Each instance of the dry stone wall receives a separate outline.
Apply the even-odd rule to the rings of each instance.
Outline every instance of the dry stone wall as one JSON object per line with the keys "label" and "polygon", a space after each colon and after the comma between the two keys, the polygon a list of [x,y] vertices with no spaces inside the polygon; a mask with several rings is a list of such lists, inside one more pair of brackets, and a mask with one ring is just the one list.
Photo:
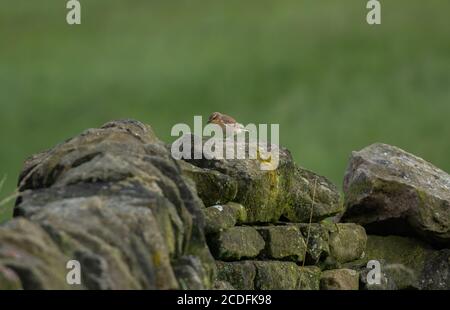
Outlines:
{"label": "dry stone wall", "polygon": [[[297,165],[288,150],[281,147],[277,170],[265,171],[260,169],[261,159],[197,159],[175,160],[171,155],[171,146],[160,141],[149,126],[134,120],[112,121],[99,128],[89,129],[49,150],[31,156],[25,163],[19,178],[19,193],[12,220],[0,225],[0,289],[242,289],[259,290],[282,289],[334,290],[377,289],[450,289],[450,176],[426,161],[395,147],[383,144],[375,144],[352,154],[344,180],[344,198],[329,180]],[[82,266],[82,283],[75,286],[68,284],[66,263],[76,259]],[[369,283],[367,264],[370,260],[380,262],[381,284]]]}

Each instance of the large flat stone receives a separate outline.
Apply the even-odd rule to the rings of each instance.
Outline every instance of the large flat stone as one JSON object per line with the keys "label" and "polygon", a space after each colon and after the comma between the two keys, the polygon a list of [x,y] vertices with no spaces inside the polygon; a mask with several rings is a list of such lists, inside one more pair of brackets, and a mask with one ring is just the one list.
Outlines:
{"label": "large flat stone", "polygon": [[425,240],[444,247],[450,245],[450,176],[445,172],[422,159],[396,147],[384,144],[374,144],[357,152],[353,152],[345,175],[344,186],[346,211],[342,219],[343,221],[359,223],[367,229],[368,233],[379,234],[393,234],[409,236],[419,236]]}
{"label": "large flat stone", "polygon": [[[194,159],[193,154],[191,159],[185,159],[191,165],[184,170],[197,184],[197,189],[207,205],[216,204],[212,202],[218,201],[222,204],[231,200],[241,204],[246,208],[247,214],[246,224],[276,222],[283,217],[295,222],[303,222],[308,220],[311,208],[313,209],[313,220],[316,221],[333,215],[341,211],[339,204],[340,194],[336,187],[327,179],[303,168],[298,167],[293,160],[291,154],[287,149],[279,147],[279,161],[277,166],[273,166],[274,170],[262,170],[261,166],[268,163],[258,156],[254,159],[247,157],[243,159],[208,159],[204,156],[200,159]],[[239,142],[229,148],[248,148],[249,142]],[[192,135],[186,135],[179,139],[187,141],[193,140]],[[234,196],[229,194],[234,192],[234,187],[223,184],[237,184],[237,191]],[[224,139],[224,145],[231,144]],[[217,172],[221,175],[216,175],[213,171]],[[197,149],[197,153],[202,151]]]}
{"label": "large flat stone", "polygon": [[[0,277],[6,277],[11,286],[15,285],[15,276],[19,277],[22,288],[33,289],[203,289],[212,287],[215,269],[215,265],[206,243],[204,233],[203,203],[197,195],[194,183],[183,175],[178,163],[173,159],[165,144],[158,139],[149,126],[133,120],[112,121],[99,128],[89,129],[49,150],[30,157],[25,163],[19,179],[20,196],[17,201],[14,211],[15,218],[0,227]],[[81,263],[82,283],[78,286],[67,286],[65,264],[70,260],[77,260]]]}
{"label": "large flat stone", "polygon": [[292,225],[285,225],[283,226],[276,226],[258,227],[257,229],[264,239],[266,246],[262,254],[268,259],[281,260],[290,260],[298,262],[302,262],[304,259],[306,249],[306,245],[299,227]]}
{"label": "large flat stone", "polygon": [[329,237],[329,242],[330,254],[337,262],[342,263],[349,262],[361,258],[364,253],[366,247],[367,237],[365,231],[363,227],[359,225],[351,223],[337,223],[337,228],[331,231]]}
{"label": "large flat stone", "polygon": [[245,222],[247,217],[245,208],[241,204],[231,202],[221,205],[217,205],[209,207],[204,209],[205,219],[205,231],[207,234],[218,233],[229,228],[233,227],[237,224],[241,224]]}
{"label": "large flat stone", "polygon": [[258,256],[265,246],[264,240],[260,235],[255,228],[248,226],[243,226],[239,227],[233,227],[217,234],[208,236],[208,243],[215,258],[218,259],[227,261],[234,260],[239,260],[245,258],[253,258]]}
{"label": "large flat stone", "polygon": [[317,222],[337,214],[342,211],[340,204],[340,194],[337,188],[331,181],[326,178],[304,168],[296,167],[293,168],[290,187],[289,186],[290,203],[287,205],[282,216],[292,222],[309,222],[311,216],[312,222]]}

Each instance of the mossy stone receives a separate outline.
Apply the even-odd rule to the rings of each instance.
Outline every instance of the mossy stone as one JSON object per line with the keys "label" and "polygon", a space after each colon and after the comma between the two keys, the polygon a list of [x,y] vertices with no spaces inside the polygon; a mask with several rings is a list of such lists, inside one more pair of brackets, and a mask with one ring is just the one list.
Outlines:
{"label": "mossy stone", "polygon": [[329,270],[322,272],[320,280],[320,290],[359,290],[359,272],[351,269],[337,269],[335,270]]}
{"label": "mossy stone", "polygon": [[280,260],[289,260],[297,262],[303,262],[306,248],[305,242],[299,227],[292,225],[284,225],[282,226],[276,226],[258,227],[257,229],[265,241],[266,246],[262,254],[265,257],[269,259]]}
{"label": "mossy stone", "polygon": [[208,242],[215,258],[218,259],[227,261],[238,260],[245,258],[253,258],[258,256],[265,246],[264,240],[260,235],[255,228],[247,226],[242,226],[240,227],[233,227],[216,234],[208,236]]}

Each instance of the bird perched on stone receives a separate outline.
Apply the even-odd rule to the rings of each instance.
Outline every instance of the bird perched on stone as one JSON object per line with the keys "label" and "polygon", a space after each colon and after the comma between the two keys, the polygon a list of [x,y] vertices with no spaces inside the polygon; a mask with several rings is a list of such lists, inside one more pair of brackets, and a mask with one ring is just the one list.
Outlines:
{"label": "bird perched on stone", "polygon": [[229,134],[234,135],[247,131],[242,124],[238,123],[234,118],[225,114],[223,114],[219,112],[214,112],[209,116],[208,121],[209,124],[216,124],[220,126],[226,134],[231,133]]}

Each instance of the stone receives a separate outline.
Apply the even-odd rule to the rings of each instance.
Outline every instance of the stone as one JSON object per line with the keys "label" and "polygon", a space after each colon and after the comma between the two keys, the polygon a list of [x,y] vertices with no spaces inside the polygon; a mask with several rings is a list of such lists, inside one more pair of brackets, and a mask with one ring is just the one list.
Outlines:
{"label": "stone", "polygon": [[450,249],[442,249],[444,250],[437,251],[431,254],[425,262],[424,267],[420,275],[419,280],[419,284],[421,289],[430,290],[450,290]]}
{"label": "stone", "polygon": [[320,280],[320,290],[359,290],[359,274],[357,271],[349,269],[337,269],[335,270],[329,270],[322,272]]}
{"label": "stone", "polygon": [[229,228],[233,227],[237,224],[241,224],[245,222],[246,218],[246,212],[245,208],[241,205],[233,202],[228,203],[223,205],[217,205],[209,207],[204,209],[205,219],[205,231],[207,234],[218,233]]}
{"label": "stone", "polygon": [[[188,168],[184,170],[196,170],[196,175],[202,175],[201,178],[192,177],[197,184],[198,191],[208,204],[216,204],[216,200],[222,202],[231,201],[242,204],[247,212],[246,224],[263,223],[275,223],[283,217],[295,222],[308,221],[313,198],[315,199],[313,209],[313,220],[319,220],[334,215],[341,211],[339,200],[340,194],[336,187],[325,178],[297,166],[294,162],[290,153],[287,149],[280,147],[279,163],[275,170],[261,170],[261,165],[264,161],[258,157],[254,159],[206,159],[205,157],[198,159],[186,159],[184,160],[198,169]],[[237,191],[234,199],[229,193],[235,190],[221,190],[222,186],[218,189],[216,184],[210,181],[212,171],[220,172],[222,180],[219,184],[237,184]],[[230,147],[249,149],[249,142],[238,142]],[[192,139],[192,135],[186,135],[183,139]],[[231,142],[224,141],[224,146]],[[192,176],[194,172],[186,172]],[[225,188],[235,188],[231,185]]]}
{"label": "stone", "polygon": [[293,169],[289,194],[291,203],[289,203],[284,211],[283,216],[291,222],[309,222],[311,216],[312,222],[318,222],[324,219],[335,215],[343,211],[340,202],[340,195],[336,186],[326,178],[306,169],[296,166]]}
{"label": "stone", "polygon": [[220,281],[225,281],[229,283],[232,287],[238,290],[254,290],[254,280],[256,276],[256,269],[254,263],[251,261],[229,262],[216,261],[217,271],[217,279]]}
{"label": "stone", "polygon": [[22,218],[18,218],[10,221],[0,227],[0,264],[2,272],[2,276],[8,280],[5,284],[2,280],[0,286],[6,286],[11,288],[38,289],[37,290],[58,288],[63,289],[70,289],[70,287],[66,282],[66,276],[67,270],[65,267],[70,258],[61,252],[50,237],[41,226]]}
{"label": "stone", "polygon": [[260,290],[319,290],[320,269],[314,266],[300,267],[293,262],[271,261],[255,261],[254,263],[256,268],[255,289]]}
{"label": "stone", "polygon": [[425,243],[413,238],[398,236],[384,236],[368,235],[366,251],[366,260],[384,260],[390,263],[402,264],[408,267],[416,270],[420,270],[424,267],[424,263],[432,252],[433,250],[430,246]]}
{"label": "stone", "polygon": [[424,240],[441,247],[450,246],[450,175],[422,159],[396,147],[384,144],[374,144],[357,152],[353,152],[345,176],[344,182],[345,204],[346,210],[341,221],[353,222],[363,225],[369,233],[373,234],[415,236],[420,236]]}
{"label": "stone", "polygon": [[319,290],[320,273],[319,267],[311,266],[301,267],[293,262],[277,261],[250,261],[228,262],[217,261],[218,281],[225,281],[231,284],[235,289],[242,290]]}
{"label": "stone", "polygon": [[7,267],[3,266],[0,265],[0,290],[17,290],[22,289],[22,285],[19,276],[11,269]]}
{"label": "stone", "polygon": [[337,228],[330,232],[329,239],[329,244],[330,254],[336,261],[340,263],[344,263],[359,259],[363,256],[366,246],[367,238],[366,233],[363,227],[359,225],[351,223],[340,223],[336,224]]}
{"label": "stone", "polygon": [[258,261],[254,262],[256,269],[255,285],[255,289],[260,290],[294,290],[298,288],[299,278],[299,267],[295,263],[291,262],[269,261]]}
{"label": "stone", "polygon": [[[376,260],[380,265],[379,283],[374,282],[369,284],[368,282],[368,278],[371,277],[373,282],[375,280],[375,276],[374,271],[370,268],[366,267],[366,265],[360,266],[359,270],[360,276],[360,290],[397,290],[398,288],[393,280],[394,278],[388,275],[389,270],[394,269],[391,267],[398,268],[398,272],[405,272],[403,271],[409,272],[409,270],[404,269],[404,266],[400,264],[386,268],[384,267],[388,266],[384,260]],[[370,274],[369,276],[369,272],[373,272]]]}
{"label": "stone", "polygon": [[321,271],[319,267],[313,266],[307,266],[303,267],[299,267],[299,280],[298,284],[297,289],[302,290],[319,290],[320,288],[320,283]]}
{"label": "stone", "polygon": [[368,278],[370,269],[366,268],[361,269],[360,274],[360,282],[362,285],[361,289],[368,290],[415,290],[419,289],[417,274],[411,269],[402,264],[390,264],[383,260],[379,260],[380,266],[380,283],[370,283],[369,285],[367,278]]}
{"label": "stone", "polygon": [[174,266],[174,270],[175,276],[180,286],[180,289],[187,290],[199,290],[204,289],[204,282],[209,276],[203,266],[201,260],[198,256],[190,255],[186,255],[179,258]]}
{"label": "stone", "polygon": [[210,206],[227,203],[234,200],[237,194],[238,185],[236,180],[229,176],[212,169],[203,169],[195,166],[185,161],[178,161],[179,164],[184,174],[189,177],[194,181],[198,195],[206,206]]}
{"label": "stone", "polygon": [[[0,289],[134,289],[309,290],[450,289],[449,208],[448,175],[425,161],[393,146],[376,144],[353,154],[344,181],[345,202],[342,206],[338,189],[327,179],[296,165],[287,149],[280,148],[279,166],[274,170],[261,170],[261,164],[273,164],[260,158],[239,160],[203,159],[173,160],[169,146],[160,141],[149,126],[133,120],[111,121],[100,128],[91,129],[48,150],[34,155],[26,161],[19,179],[19,194],[14,211],[14,219],[0,226]],[[65,264],[70,260],[78,260],[82,267],[82,284],[75,286],[67,285]],[[368,260],[377,260],[381,266],[381,284],[368,284]],[[343,211],[342,223],[337,223]],[[366,230],[379,235],[366,234]]]}
{"label": "stone", "polygon": [[232,227],[222,232],[208,237],[208,243],[213,254],[216,259],[228,261],[233,260],[239,260],[243,258],[253,258],[258,256],[265,246],[264,240],[260,235],[255,228],[247,226],[243,226],[239,227]]}
{"label": "stone", "polygon": [[[237,185],[237,193],[233,201],[242,204],[246,209],[248,217],[247,223],[266,222],[273,222],[278,220],[283,213],[284,209],[288,202],[287,188],[292,174],[291,170],[294,164],[291,156],[286,150],[281,150],[280,155],[280,163],[277,169],[268,171],[264,171],[260,169],[261,159],[191,159],[186,161],[202,169],[214,170],[226,175],[235,181]],[[212,186],[207,192],[214,192],[215,190]],[[228,144],[224,139],[224,145]],[[235,144],[239,147],[242,145]]]}
{"label": "stone", "polygon": [[325,226],[318,223],[304,223],[298,225],[307,243],[307,248],[306,263],[314,265],[320,263],[318,262],[325,259],[330,255],[329,242],[329,229]]}
{"label": "stone", "polygon": [[304,259],[306,249],[306,245],[299,227],[292,225],[287,225],[283,226],[274,226],[260,227],[256,228],[263,238],[266,246],[262,254],[265,257],[269,259],[280,260],[291,260],[297,262],[302,262]]}
{"label": "stone", "polygon": [[[212,288],[215,276],[215,264],[205,240],[204,229],[203,203],[197,194],[194,182],[183,174],[178,162],[173,159],[165,144],[158,139],[149,126],[134,120],[111,121],[100,128],[89,129],[49,150],[30,157],[25,163],[19,178],[20,195],[14,210],[15,219],[0,227],[0,266],[5,266],[19,277],[22,287],[26,289],[145,289]],[[75,287],[66,284],[66,261],[76,259],[82,266],[82,285]]]}
{"label": "stone", "polygon": [[229,282],[225,281],[216,281],[214,284],[213,289],[216,290],[235,290],[235,289]]}
{"label": "stone", "polygon": [[399,236],[382,236],[368,235],[366,254],[366,260],[376,260],[380,262],[382,274],[382,281],[381,285],[374,284],[368,285],[364,276],[367,272],[362,273],[361,281],[365,283],[366,289],[450,289],[450,279],[449,275],[450,263],[449,249],[435,250],[423,241],[412,238]]}

